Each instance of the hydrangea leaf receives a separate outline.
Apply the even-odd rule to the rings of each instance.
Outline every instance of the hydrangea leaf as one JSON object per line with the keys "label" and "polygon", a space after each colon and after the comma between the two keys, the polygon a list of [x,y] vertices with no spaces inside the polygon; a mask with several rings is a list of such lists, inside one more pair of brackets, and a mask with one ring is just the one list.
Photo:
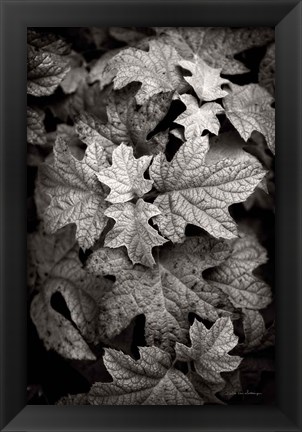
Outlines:
{"label": "hydrangea leaf", "polygon": [[164,247],[156,260],[156,267],[151,269],[137,265],[133,266],[123,250],[102,248],[94,252],[88,259],[88,270],[97,275],[104,276],[114,276],[116,280],[111,290],[105,293],[100,302],[99,327],[103,333],[103,338],[110,340],[128,326],[132,319],[139,315],[144,314],[146,318],[145,329],[145,338],[148,345],[155,345],[169,352],[173,352],[175,341],[188,342],[189,321],[188,316],[190,311],[207,320],[214,322],[222,312],[218,308],[220,298],[203,279],[202,272],[206,269],[219,264],[227,257],[230,252],[228,245],[224,242],[209,238],[198,237],[189,239],[181,246]]}
{"label": "hydrangea leaf", "polygon": [[106,207],[104,186],[98,181],[96,174],[108,166],[103,148],[95,143],[87,148],[84,158],[80,161],[72,156],[70,149],[64,140],[58,137],[54,148],[54,163],[41,165],[40,176],[41,185],[45,193],[49,194],[51,198],[51,202],[44,215],[47,230],[51,233],[53,233],[60,228],[71,223],[75,223],[77,227],[76,233],[76,237],[81,247],[84,249],[91,247],[101,234],[106,224],[107,218],[103,215]]}
{"label": "hydrangea leaf", "polygon": [[32,107],[28,106],[27,109],[27,142],[36,145],[45,145],[47,140],[46,139],[46,132],[44,124],[44,119],[45,115],[44,112],[37,108]]}
{"label": "hydrangea leaf", "polygon": [[70,225],[61,229],[54,234],[48,235],[40,224],[39,228],[36,232],[30,233],[27,237],[27,250],[28,264],[27,268],[28,280],[28,285],[33,289],[39,290],[54,268],[75,245],[76,241],[75,240],[74,227]]}
{"label": "hydrangea leaf", "polygon": [[217,103],[207,103],[201,106],[199,106],[198,102],[194,96],[187,94],[180,96],[180,100],[186,105],[186,110],[178,116],[175,120],[176,123],[182,125],[185,129],[185,138],[188,140],[201,136],[204,130],[208,130],[213,133],[217,135],[219,131],[220,127],[220,123],[216,115],[221,113],[224,111],[221,106]]}
{"label": "hydrangea leaf", "polygon": [[261,314],[257,310],[247,309],[242,310],[244,314],[243,321],[243,325],[245,337],[244,346],[244,352],[252,351],[260,346],[263,338],[266,332],[264,320]]}
{"label": "hydrangea leaf", "polygon": [[52,94],[66,75],[70,69],[69,62],[62,56],[46,51],[37,49],[32,45],[28,45],[27,54],[27,93],[36,96],[46,96]]}
{"label": "hydrangea leaf", "polygon": [[274,99],[265,89],[256,84],[250,84],[243,86],[231,84],[232,91],[224,98],[223,103],[226,116],[238,131],[242,138],[246,141],[249,139],[253,131],[257,131],[263,134],[267,142],[269,148],[274,154],[275,150],[275,110],[271,106]]}
{"label": "hydrangea leaf", "polygon": [[160,193],[153,203],[160,209],[161,214],[152,219],[158,226],[162,234],[174,242],[179,242],[183,240],[187,224],[192,224],[202,228],[215,237],[222,237],[228,239],[236,237],[237,231],[236,225],[228,211],[228,206],[245,200],[253,191],[266,173],[258,161],[223,159],[214,164],[209,165],[205,164],[205,157],[208,150],[208,136],[189,140],[182,145],[172,160],[168,162],[163,154],[155,156],[149,171],[155,187]]}
{"label": "hydrangea leaf", "polygon": [[146,266],[153,266],[155,262],[152,256],[152,248],[164,244],[167,240],[160,236],[156,230],[148,223],[149,219],[159,214],[158,208],[154,205],[139,199],[135,205],[131,203],[114,204],[105,211],[105,215],[115,220],[116,222],[112,230],[107,235],[105,241],[105,246],[112,248],[117,248],[121,246],[126,246],[129,257],[133,264],[140,263]]}
{"label": "hydrangea leaf", "polygon": [[109,71],[113,69],[117,72],[114,81],[114,88],[118,89],[122,88],[131,83],[136,81],[142,84],[135,97],[138,104],[142,104],[152,96],[162,92],[169,92],[180,91],[187,86],[178,67],[180,58],[176,51],[172,46],[166,45],[160,41],[152,40],[149,45],[149,52],[133,48],[129,48],[116,55],[108,64]]}
{"label": "hydrangea leaf", "polygon": [[221,73],[221,69],[212,68],[203,60],[195,54],[193,60],[194,61],[186,60],[182,60],[178,63],[182,68],[191,72],[192,76],[185,76],[184,79],[191,85],[194,90],[200,101],[212,101],[217,99],[222,98],[228,94],[227,91],[223,90],[221,86],[230,82],[225,79],[221,78],[220,73]]}
{"label": "hydrangea leaf", "polygon": [[[147,138],[149,134],[158,124],[166,114],[171,102],[171,93],[163,93],[157,94],[152,97],[141,106],[137,106],[134,96],[138,86],[134,85],[124,89],[112,92],[108,99],[107,110],[107,115],[108,121],[104,124],[86,113],[81,115],[77,121],[77,128],[78,132],[86,142],[90,135],[89,131],[91,127],[97,131],[97,135],[104,138],[100,138],[114,146],[110,148],[111,153],[115,146],[122,143],[126,143],[133,146],[135,154],[153,154],[160,151],[162,142],[166,141],[159,135],[149,139]],[[160,142],[155,141],[159,138]]]}
{"label": "hydrangea leaf", "polygon": [[275,68],[276,70],[275,61],[275,43],[271,43],[268,47],[265,55],[260,64],[258,77],[259,79],[259,84],[263,87],[274,97],[275,93]]}
{"label": "hydrangea leaf", "polygon": [[115,76],[114,70],[107,71],[108,62],[116,55],[122,50],[118,48],[119,49],[113,49],[104,53],[92,66],[89,73],[88,80],[89,83],[95,83],[97,80],[100,90],[103,90],[107,85],[111,84]]}
{"label": "hydrangea leaf", "polygon": [[144,178],[144,173],[147,169],[153,156],[143,156],[137,159],[133,155],[133,149],[121,143],[113,152],[112,157],[112,165],[98,174],[98,178],[101,182],[110,187],[111,191],[106,200],[112,203],[122,203],[130,200],[136,196],[140,197],[152,189],[152,181]]}
{"label": "hydrangea leaf", "polygon": [[182,361],[189,361],[193,360],[196,371],[205,381],[216,384],[223,381],[221,372],[233,371],[237,369],[242,359],[238,356],[234,356],[227,354],[237,345],[238,337],[234,335],[232,320],[228,317],[222,317],[217,320],[209,330],[202,322],[195,320],[190,330],[191,347],[176,342],[176,350],[177,358]]}
{"label": "hydrangea leaf", "polygon": [[27,31],[27,43],[34,47],[38,50],[40,50],[63,56],[70,54],[70,45],[65,41],[54,34],[45,32],[38,32],[29,28]]}
{"label": "hydrangea leaf", "polygon": [[247,49],[258,46],[263,46],[274,39],[274,30],[268,27],[246,28],[233,29],[225,27],[165,27],[156,29],[158,34],[165,36],[164,40],[168,43],[175,47],[179,54],[185,59],[192,59],[196,54],[213,68],[221,68],[223,74],[234,75],[249,71],[242,63],[234,58],[235,55]]}
{"label": "hydrangea leaf", "polygon": [[[54,350],[64,357],[72,359],[85,360],[94,360],[95,357],[88,345],[90,343],[96,343],[99,341],[97,324],[98,320],[98,313],[97,300],[101,287],[101,283],[100,279],[88,274],[83,270],[78,257],[78,252],[77,248],[72,248],[51,270],[49,276],[44,283],[39,292],[34,298],[31,304],[30,315],[36,327],[40,338],[42,339],[47,350]],[[52,307],[52,298],[58,292],[64,299],[67,307],[70,313],[70,320],[66,318]]]}
{"label": "hydrangea leaf", "polygon": [[256,277],[253,272],[258,266],[265,263],[267,259],[265,249],[259,243],[255,236],[246,234],[233,241],[233,252],[224,263],[214,269],[206,275],[206,280],[215,288],[224,292],[235,307],[240,308],[246,308],[256,310],[264,308],[271,302],[272,295],[270,288],[267,284]]}
{"label": "hydrangea leaf", "polygon": [[87,112],[83,112],[76,118],[75,126],[77,134],[81,140],[88,146],[92,144],[96,144],[103,147],[109,159],[112,157],[112,151],[116,148],[116,144],[111,140],[104,136],[103,131],[103,125],[97,117]]}
{"label": "hydrangea leaf", "polygon": [[91,405],[202,405],[203,401],[196,392],[190,382],[182,372],[171,367],[171,358],[168,354],[156,347],[142,347],[139,349],[140,357],[137,361],[119,351],[111,349],[105,349],[104,363],[114,381],[110,383],[95,383],[90,390],[88,400]]}

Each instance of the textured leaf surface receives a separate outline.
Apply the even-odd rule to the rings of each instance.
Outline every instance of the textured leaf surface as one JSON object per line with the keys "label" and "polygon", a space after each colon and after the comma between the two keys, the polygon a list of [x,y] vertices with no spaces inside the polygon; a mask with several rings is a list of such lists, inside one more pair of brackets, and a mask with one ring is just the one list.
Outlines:
{"label": "textured leaf surface", "polygon": [[173,353],[175,341],[188,342],[189,321],[188,316],[190,312],[194,312],[201,317],[210,321],[215,321],[221,311],[216,308],[220,300],[219,297],[203,279],[202,272],[206,269],[219,264],[227,257],[230,252],[228,245],[224,242],[202,237],[188,239],[183,245],[164,248],[157,259],[157,264],[155,268],[149,269],[139,266],[133,266],[121,249],[113,250],[102,248],[92,254],[88,262],[88,270],[100,276],[115,275],[116,281],[112,289],[104,294],[101,300],[99,323],[106,339],[111,339],[127,327],[132,319],[139,315],[144,314],[146,318],[145,331],[145,337],[148,345],[154,345]]}
{"label": "textured leaf surface", "polygon": [[256,310],[246,309],[242,312],[244,312],[243,323],[244,332],[245,336],[244,349],[245,352],[251,351],[260,346],[266,331],[264,321],[261,314]]}
{"label": "textured leaf surface", "polygon": [[111,158],[113,150],[117,147],[115,144],[103,134],[103,125],[97,117],[91,114],[85,112],[78,116],[75,123],[76,131],[80,139],[88,146],[93,145],[97,145],[103,147],[108,157]]}
{"label": "textured leaf surface", "polygon": [[46,133],[43,121],[44,121],[45,116],[44,112],[36,108],[31,107],[27,106],[27,142],[36,145],[42,145],[46,144]]}
{"label": "textured leaf surface", "polygon": [[180,61],[179,63],[181,67],[191,72],[192,76],[185,76],[184,79],[191,85],[194,90],[200,101],[212,101],[217,99],[222,98],[228,94],[226,90],[222,90],[221,86],[225,84],[229,83],[229,81],[220,77],[221,69],[216,69],[208,66],[206,62],[196,55],[194,55],[193,61],[185,60]]}
{"label": "textured leaf surface", "polygon": [[263,87],[274,97],[275,93],[275,67],[276,69],[275,62],[275,43],[272,43],[267,49],[266,53],[260,64],[259,69],[259,74],[258,76],[259,80],[259,84]]}
{"label": "textured leaf surface", "polygon": [[52,94],[66,75],[70,68],[67,60],[63,57],[54,53],[40,50],[37,50],[33,45],[28,45],[27,58],[27,92],[34,96],[46,96]]}
{"label": "textured leaf surface", "polygon": [[236,226],[228,211],[228,206],[234,203],[244,201],[253,191],[264,176],[265,172],[257,161],[224,159],[214,164],[209,165],[205,164],[205,156],[208,150],[208,136],[190,140],[181,146],[171,162],[168,162],[163,154],[155,156],[150,169],[150,175],[155,187],[161,193],[154,202],[162,213],[153,219],[158,226],[162,234],[174,242],[182,242],[187,224],[193,224],[202,228],[215,237],[232,238],[236,236],[237,231]]}
{"label": "textured leaf surface", "polygon": [[27,33],[27,43],[39,50],[41,50],[55,54],[60,55],[66,55],[70,53],[70,46],[63,39],[59,38],[54,34],[45,32],[38,32],[28,28]]}
{"label": "textured leaf surface", "polygon": [[207,327],[196,319],[190,329],[190,337],[192,346],[188,347],[182,344],[177,343],[176,348],[177,358],[182,361],[189,361],[193,359],[196,371],[204,380],[213,383],[219,383],[224,380],[221,376],[221,372],[232,371],[238,368],[242,358],[236,356],[232,356],[227,353],[237,345],[238,337],[234,335],[233,326],[232,322],[230,318],[223,317],[218,319],[208,331]]}
{"label": "textured leaf surface", "polygon": [[254,235],[246,235],[233,241],[233,251],[229,258],[222,264],[211,271],[206,277],[207,281],[215,287],[225,293],[235,307],[242,308],[246,308],[256,310],[266,307],[271,301],[271,291],[269,286],[254,275],[253,272],[258,266],[266,262],[266,251],[259,243]]}
{"label": "textured leaf surface", "polygon": [[27,238],[27,249],[28,265],[27,269],[28,279],[28,285],[32,288],[38,290],[51,273],[53,269],[75,245],[75,239],[74,230],[72,226],[65,227],[54,234],[50,235],[46,234],[40,224],[38,231],[29,234]]}
{"label": "textured leaf surface", "polygon": [[95,144],[88,146],[84,159],[80,161],[72,156],[69,148],[63,139],[58,138],[54,150],[54,161],[52,165],[46,164],[41,167],[40,176],[40,180],[45,193],[51,195],[51,202],[45,213],[46,228],[51,233],[64,226],[74,222],[77,226],[76,237],[81,247],[84,249],[91,247],[101,234],[106,224],[106,219],[104,212],[106,208],[104,188],[97,178],[96,174],[100,172],[107,164],[103,148]]}
{"label": "textured leaf surface", "polygon": [[115,68],[116,74],[114,81],[114,88],[119,89],[135,81],[139,82],[142,84],[135,97],[138,104],[142,104],[152,96],[161,92],[180,91],[185,87],[185,83],[177,66],[179,62],[180,58],[175,49],[171,46],[161,43],[163,42],[152,40],[149,45],[149,51],[147,52],[133,48],[129,48],[116,55],[109,63],[110,70]]}
{"label": "textured leaf surface", "polygon": [[111,189],[110,194],[105,198],[112,203],[122,203],[130,200],[135,197],[140,197],[152,189],[152,181],[144,178],[144,173],[147,169],[150,163],[152,156],[143,156],[137,159],[133,155],[133,149],[121,143],[113,152],[112,157],[112,166],[103,170],[102,172],[98,174],[98,179]]}
{"label": "textured leaf surface", "polygon": [[181,125],[185,128],[185,136],[187,140],[201,136],[204,130],[207,130],[217,135],[220,128],[220,124],[218,119],[215,115],[222,113],[223,111],[222,107],[216,103],[207,103],[201,106],[198,105],[198,101],[191,95],[187,94],[180,96],[180,100],[186,105],[186,110],[175,119],[175,122]]}
{"label": "textured leaf surface", "polygon": [[245,141],[247,141],[250,137],[253,131],[257,131],[263,134],[266,139],[269,148],[274,154],[275,150],[275,111],[271,106],[273,99],[271,95],[263,88],[256,84],[247,84],[249,85],[242,86],[232,85],[232,91],[229,95],[225,97],[223,103],[226,115],[231,122]]}
{"label": "textured leaf surface", "polygon": [[239,61],[234,59],[234,55],[252,47],[261,46],[274,39],[274,32],[270,27],[244,28],[233,29],[225,27],[166,27],[164,28],[157,28],[158,33],[169,37],[164,40],[174,46],[182,57],[186,59],[192,59],[196,54],[213,68],[221,68],[223,73],[231,75],[247,72],[247,68]]}
{"label": "textured leaf surface", "polygon": [[149,219],[159,213],[158,209],[155,205],[145,202],[140,198],[135,205],[131,203],[117,204],[113,205],[106,210],[105,215],[115,220],[116,223],[112,230],[107,234],[105,241],[105,246],[112,248],[117,248],[121,246],[126,246],[129,257],[133,264],[140,263],[147,266],[151,266],[155,264],[152,254],[152,248],[164,244],[167,240],[160,236],[156,230],[148,223]]}
{"label": "textured leaf surface", "polygon": [[142,347],[140,350],[140,360],[135,360],[119,351],[108,349],[105,350],[104,362],[113,379],[112,383],[95,383],[89,393],[89,403],[93,405],[202,405],[203,401],[197,394],[189,380],[178,370],[171,368],[171,360],[168,354],[155,347]]}
{"label": "textured leaf surface", "polygon": [[[31,317],[37,329],[40,338],[42,339],[47,350],[54,350],[64,357],[68,358],[81,360],[85,359],[94,360],[95,356],[89,348],[88,343],[96,343],[98,339],[97,323],[98,311],[96,300],[101,287],[100,280],[91,275],[87,274],[82,268],[78,256],[77,247],[67,253],[51,270],[49,276],[31,303]],[[67,307],[70,313],[70,321],[60,313],[53,308],[51,303],[53,295],[59,293],[64,299]]]}

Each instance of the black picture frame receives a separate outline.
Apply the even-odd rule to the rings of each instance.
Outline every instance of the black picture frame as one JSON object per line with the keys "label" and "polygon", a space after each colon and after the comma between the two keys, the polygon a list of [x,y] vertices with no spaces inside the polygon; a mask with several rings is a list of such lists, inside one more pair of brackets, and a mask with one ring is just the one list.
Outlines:
{"label": "black picture frame", "polygon": [[[57,1],[1,0],[1,147],[1,202],[0,206],[1,216],[1,347],[0,351],[1,369],[1,431],[65,431],[204,431],[301,431],[301,355],[302,306],[301,301],[301,201],[302,169],[301,163],[302,39],[302,0],[239,0],[138,1],[134,0],[86,1],[73,0]],[[270,25],[276,28],[276,174],[277,208],[276,217],[277,355],[277,402],[275,406],[207,406],[199,407],[122,406],[113,407],[69,406],[65,407],[25,405],[26,395],[26,162],[26,26],[52,27],[65,26],[88,26],[92,25],[157,26],[250,26]]]}

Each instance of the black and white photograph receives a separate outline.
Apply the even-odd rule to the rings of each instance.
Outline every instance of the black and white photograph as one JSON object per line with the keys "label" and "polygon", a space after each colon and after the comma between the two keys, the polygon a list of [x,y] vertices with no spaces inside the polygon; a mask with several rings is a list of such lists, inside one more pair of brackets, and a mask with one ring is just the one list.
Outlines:
{"label": "black and white photograph", "polygon": [[275,309],[275,30],[271,27],[28,27],[27,32],[27,301],[28,310],[27,371],[27,405],[272,405],[276,404],[275,325],[278,320]]}

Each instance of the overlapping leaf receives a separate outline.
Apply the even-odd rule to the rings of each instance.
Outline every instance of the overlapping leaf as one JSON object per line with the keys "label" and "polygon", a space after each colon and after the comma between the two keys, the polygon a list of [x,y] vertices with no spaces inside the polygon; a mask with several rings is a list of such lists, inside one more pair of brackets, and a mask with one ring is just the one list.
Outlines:
{"label": "overlapping leaf", "polygon": [[153,247],[163,245],[167,240],[160,236],[156,230],[148,223],[149,219],[159,214],[158,208],[154,205],[139,199],[135,205],[131,203],[119,204],[112,205],[105,211],[105,215],[116,221],[114,228],[107,234],[105,241],[105,246],[112,248],[117,248],[121,246],[126,246],[129,257],[133,264],[138,263],[151,267],[155,264],[152,254]]}
{"label": "overlapping leaf", "polygon": [[107,149],[112,152],[115,146],[124,143],[132,145],[136,154],[152,154],[158,152],[161,148],[160,144],[163,140],[163,136],[158,136],[160,143],[156,141],[157,136],[148,139],[149,133],[155,128],[165,115],[170,105],[171,96],[170,93],[161,93],[153,96],[141,106],[137,106],[134,96],[138,87],[134,85],[111,93],[108,100],[107,109],[107,123],[102,123],[96,119],[86,114],[82,114],[77,121],[77,129],[85,143],[89,141],[91,136],[95,135],[100,136],[102,140],[115,145]]}
{"label": "overlapping leaf", "polygon": [[40,181],[43,189],[51,198],[51,202],[45,213],[46,228],[51,233],[66,225],[73,223],[77,224],[76,237],[81,247],[84,249],[91,247],[101,234],[106,224],[106,218],[104,214],[106,207],[104,188],[95,175],[107,166],[106,160],[103,148],[95,144],[90,145],[87,149],[84,159],[80,161],[72,156],[69,148],[63,139],[58,138],[54,150],[54,161],[52,165],[48,164],[44,164],[41,168],[40,173]]}
{"label": "overlapping leaf", "polygon": [[[64,357],[68,358],[81,360],[85,359],[94,361],[95,357],[88,345],[89,343],[94,344],[99,341],[99,334],[97,325],[98,321],[98,307],[97,303],[99,295],[102,290],[102,283],[100,279],[88,274],[82,268],[78,256],[78,251],[76,247],[67,252],[51,269],[49,276],[41,287],[38,294],[34,298],[31,304],[31,317],[37,329],[39,336],[43,341],[46,348],[54,350]],[[70,314],[70,319],[68,319],[54,309],[52,305],[52,299],[54,295],[59,293],[63,297]],[[61,252],[61,248],[56,252]]]}
{"label": "overlapping leaf", "polygon": [[102,276],[111,275],[115,276],[116,280],[112,289],[104,294],[100,302],[99,324],[106,339],[111,339],[129,325],[130,321],[135,317],[142,314],[146,316],[145,335],[147,345],[155,345],[172,353],[176,341],[187,342],[188,338],[189,323],[188,316],[190,312],[196,313],[201,317],[210,321],[215,321],[221,312],[217,306],[220,301],[219,295],[208,286],[201,275],[203,271],[222,262],[230,252],[228,245],[224,242],[208,238],[190,238],[181,247],[175,246],[163,249],[156,261],[156,268],[148,269],[141,266],[133,266],[122,250],[112,250],[104,248],[93,253],[89,259],[88,267],[91,272]]}
{"label": "overlapping leaf", "polygon": [[275,67],[276,69],[275,62],[275,43],[268,46],[266,53],[260,64],[258,78],[259,76],[259,84],[262,86],[274,97],[275,91]]}
{"label": "overlapping leaf", "polygon": [[27,92],[34,96],[44,96],[52,94],[66,75],[70,69],[68,60],[61,56],[52,52],[37,48],[33,45],[28,44],[27,55]]}
{"label": "overlapping leaf", "polygon": [[243,86],[239,86],[232,84],[232,91],[224,99],[223,103],[226,115],[231,122],[245,141],[249,139],[253,131],[257,131],[262,133],[266,139],[269,148],[274,154],[275,150],[275,111],[271,106],[273,99],[271,95],[263,88],[256,84],[250,84]]}
{"label": "overlapping leaf", "polygon": [[272,296],[270,288],[267,284],[256,277],[253,272],[257,267],[266,262],[266,251],[259,243],[257,239],[254,235],[245,235],[233,241],[233,252],[224,263],[214,269],[206,275],[206,280],[215,288],[224,292],[235,307],[257,310],[261,309],[267,306],[271,301]]}
{"label": "overlapping leaf", "polygon": [[205,162],[205,157],[208,150],[208,136],[190,140],[183,144],[170,163],[163,154],[155,156],[150,169],[150,175],[155,187],[160,193],[154,202],[162,213],[153,219],[158,226],[162,234],[174,242],[179,242],[183,240],[187,224],[193,224],[202,228],[215,237],[232,238],[236,236],[237,231],[236,226],[228,211],[228,206],[234,203],[244,201],[253,191],[264,176],[265,172],[258,161],[223,159],[209,166]]}
{"label": "overlapping leaf", "polygon": [[185,76],[184,79],[191,85],[194,90],[200,101],[212,101],[217,99],[222,98],[227,95],[227,91],[222,89],[221,86],[230,82],[220,77],[221,69],[213,68],[207,65],[207,63],[195,54],[192,61],[188,60],[182,60],[178,63],[182,68],[187,70],[191,72],[192,76]]}
{"label": "overlapping leaf", "polygon": [[31,107],[27,106],[27,142],[36,145],[42,145],[46,144],[46,133],[44,124],[44,120],[45,116],[44,112],[36,108]]}
{"label": "overlapping leaf", "polygon": [[187,140],[202,136],[203,131],[207,130],[217,135],[219,131],[220,127],[220,122],[216,116],[224,111],[221,106],[217,103],[207,103],[201,106],[198,105],[198,101],[191,95],[187,94],[180,96],[180,100],[186,105],[186,110],[175,119],[175,122],[183,126],[185,129],[184,133]]}
{"label": "overlapping leaf", "polygon": [[88,396],[88,400],[91,405],[202,405],[203,401],[196,392],[190,382],[183,373],[178,370],[171,367],[171,358],[168,354],[156,347],[142,347],[140,350],[140,356],[139,360],[135,360],[119,351],[108,349],[105,350],[104,362],[113,379],[112,383],[95,383],[92,387]]}
{"label": "overlapping leaf", "polygon": [[159,35],[165,35],[164,41],[175,47],[182,57],[186,59],[192,59],[195,53],[209,65],[214,68],[221,68],[223,73],[231,75],[247,72],[247,68],[239,61],[234,58],[235,55],[247,49],[257,46],[261,46],[274,39],[274,33],[273,29],[266,27],[232,29],[225,27],[165,27],[156,29]]}
{"label": "overlapping leaf", "polygon": [[209,330],[206,327],[202,322],[195,320],[190,330],[191,347],[178,343],[176,345],[176,350],[177,358],[182,361],[189,361],[193,360],[196,371],[205,381],[215,384],[222,382],[221,372],[232,371],[237,369],[241,361],[240,357],[227,354],[237,345],[238,337],[234,334],[232,321],[226,317],[222,317],[215,322]]}
{"label": "overlapping leaf", "polygon": [[178,65],[180,58],[176,51],[172,46],[166,45],[160,41],[152,40],[149,45],[149,50],[148,52],[133,48],[129,48],[116,55],[109,63],[108,69],[117,71],[114,80],[114,89],[120,89],[133,82],[139,82],[142,84],[135,97],[138,104],[142,104],[152,96],[162,92],[169,92],[180,91],[186,87],[185,82],[179,69]]}

